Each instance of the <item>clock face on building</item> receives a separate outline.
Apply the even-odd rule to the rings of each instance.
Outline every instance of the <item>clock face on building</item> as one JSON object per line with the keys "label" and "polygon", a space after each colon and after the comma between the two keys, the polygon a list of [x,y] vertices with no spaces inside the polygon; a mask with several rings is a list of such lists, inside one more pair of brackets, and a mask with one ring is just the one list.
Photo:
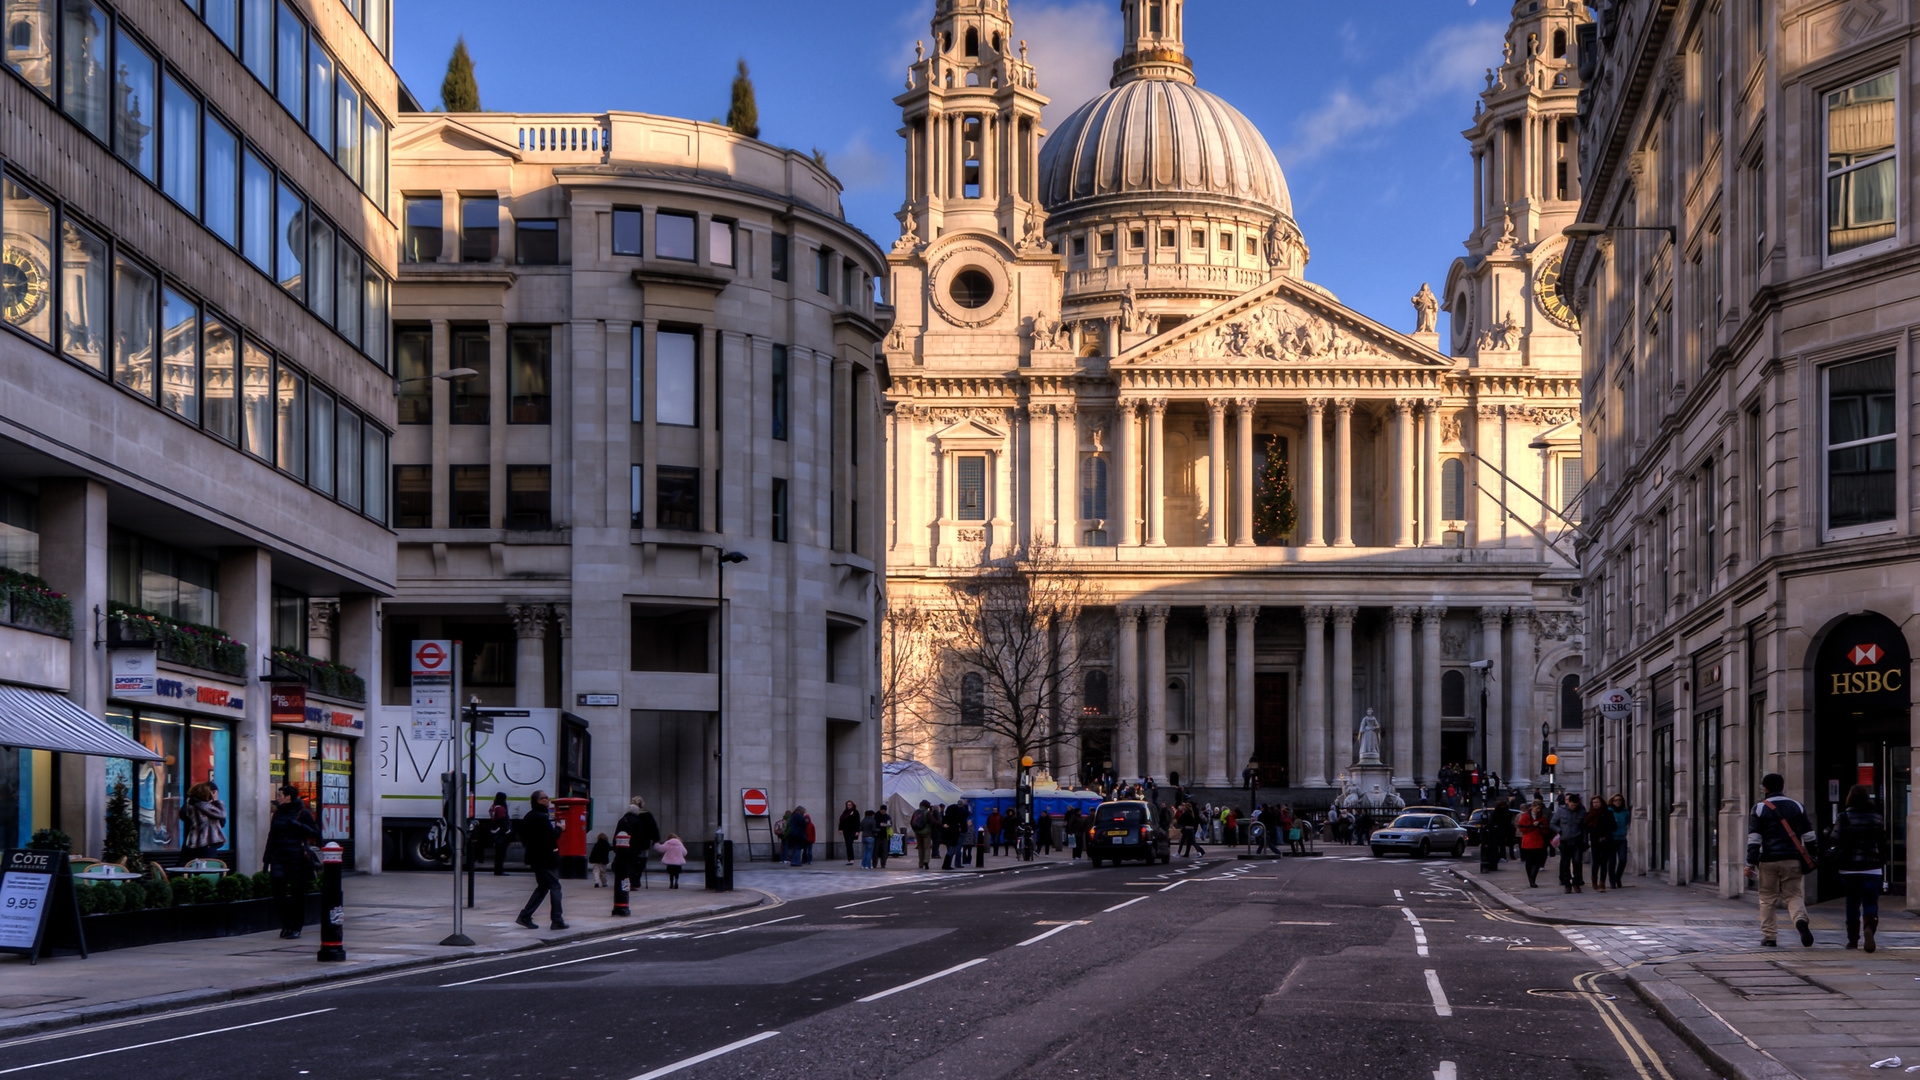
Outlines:
{"label": "clock face on building", "polygon": [[1563,268],[1563,251],[1556,250],[1541,263],[1534,277],[1535,296],[1542,310],[1552,322],[1565,329],[1577,331],[1579,327],[1578,315],[1560,292],[1558,287]]}
{"label": "clock face on building", "polygon": [[48,301],[48,279],[45,267],[29,253],[17,247],[7,248],[0,260],[0,303],[4,303],[4,316],[10,323],[23,323],[38,315]]}

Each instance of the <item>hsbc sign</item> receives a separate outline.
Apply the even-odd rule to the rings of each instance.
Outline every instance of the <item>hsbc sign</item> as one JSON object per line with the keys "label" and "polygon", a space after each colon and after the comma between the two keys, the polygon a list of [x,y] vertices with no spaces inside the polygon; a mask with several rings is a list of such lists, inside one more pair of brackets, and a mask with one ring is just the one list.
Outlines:
{"label": "hsbc sign", "polygon": [[1910,698],[1909,685],[1910,656],[1904,636],[1890,620],[1871,614],[1849,618],[1832,629],[1818,652],[1815,675],[1815,694],[1832,715],[1858,714],[1869,711],[1907,709]]}

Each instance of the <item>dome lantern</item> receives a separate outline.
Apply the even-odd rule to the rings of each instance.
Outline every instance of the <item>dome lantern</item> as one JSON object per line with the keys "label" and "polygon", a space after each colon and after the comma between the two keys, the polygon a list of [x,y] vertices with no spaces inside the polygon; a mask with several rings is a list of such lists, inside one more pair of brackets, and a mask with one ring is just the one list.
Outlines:
{"label": "dome lantern", "polygon": [[1114,74],[1109,86],[1117,87],[1126,82],[1143,79],[1166,79],[1192,84],[1195,80],[1190,59],[1185,53],[1183,39],[1184,0],[1122,0],[1126,48],[1114,64]]}

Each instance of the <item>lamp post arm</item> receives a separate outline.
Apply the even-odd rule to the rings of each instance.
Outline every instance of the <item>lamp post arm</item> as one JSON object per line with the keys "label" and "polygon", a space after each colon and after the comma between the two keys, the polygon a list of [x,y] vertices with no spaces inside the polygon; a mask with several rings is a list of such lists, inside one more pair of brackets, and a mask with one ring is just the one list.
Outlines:
{"label": "lamp post arm", "polygon": [[1475,451],[1469,450],[1468,454],[1480,463],[1485,465],[1524,494],[1533,499],[1550,513],[1564,522],[1583,543],[1587,538],[1577,523],[1568,518],[1544,499],[1519,483],[1498,467]]}

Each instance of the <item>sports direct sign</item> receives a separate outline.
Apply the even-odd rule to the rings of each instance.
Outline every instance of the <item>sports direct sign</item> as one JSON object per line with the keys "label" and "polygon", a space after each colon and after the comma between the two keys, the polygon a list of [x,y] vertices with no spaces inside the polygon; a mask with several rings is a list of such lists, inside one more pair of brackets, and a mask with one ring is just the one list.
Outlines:
{"label": "sports direct sign", "polygon": [[411,643],[412,704],[410,737],[416,740],[441,741],[453,739],[453,643],[449,640],[416,640]]}

